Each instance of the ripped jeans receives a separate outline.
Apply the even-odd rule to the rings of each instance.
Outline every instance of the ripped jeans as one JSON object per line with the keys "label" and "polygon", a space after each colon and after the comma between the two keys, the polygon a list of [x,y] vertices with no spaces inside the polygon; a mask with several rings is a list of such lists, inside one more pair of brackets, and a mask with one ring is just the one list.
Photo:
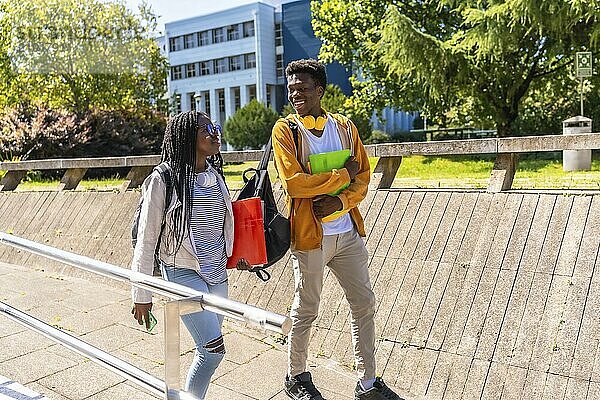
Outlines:
{"label": "ripped jeans", "polygon": [[[204,399],[212,376],[224,357],[225,351],[221,329],[223,317],[208,310],[180,316],[182,320],[193,339],[196,345],[195,355],[187,376],[185,390],[190,392],[200,399]],[[166,280],[186,286],[202,292],[209,293],[226,298],[228,297],[228,282],[215,285],[211,285],[205,282],[196,271],[185,268],[176,268],[162,264],[161,269],[162,275]]]}

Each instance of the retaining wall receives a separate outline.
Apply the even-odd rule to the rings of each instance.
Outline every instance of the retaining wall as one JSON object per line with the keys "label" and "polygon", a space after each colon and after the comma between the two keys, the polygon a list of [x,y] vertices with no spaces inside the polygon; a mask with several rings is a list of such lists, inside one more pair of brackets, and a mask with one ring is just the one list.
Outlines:
{"label": "retaining wall", "polygon": [[[600,196],[526,193],[498,193],[403,190],[372,190],[361,206],[367,228],[371,278],[378,301],[376,318],[378,370],[388,382],[417,396],[432,399],[485,398],[520,399],[595,399],[600,393],[600,260]],[[139,197],[139,192],[0,192],[0,230],[127,268],[131,258],[130,229],[131,218]],[[349,330],[349,311],[333,275],[326,272],[321,307],[311,342],[311,353],[352,366],[352,348]],[[230,277],[232,298],[286,314],[292,301],[293,278],[288,256],[271,269],[272,279],[267,283],[260,282],[253,274],[234,272]],[[62,264],[0,245],[0,261],[54,270],[69,274],[86,275]]]}

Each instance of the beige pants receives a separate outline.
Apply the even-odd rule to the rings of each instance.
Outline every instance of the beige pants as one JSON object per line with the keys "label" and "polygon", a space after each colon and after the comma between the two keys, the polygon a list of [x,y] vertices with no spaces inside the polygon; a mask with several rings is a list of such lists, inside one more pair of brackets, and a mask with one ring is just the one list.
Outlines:
{"label": "beige pants", "polygon": [[292,256],[295,284],[295,294],[290,315],[293,323],[289,336],[288,355],[288,374],[292,377],[305,371],[311,327],[317,316],[323,284],[324,268],[326,264],[332,271],[343,289],[351,311],[351,331],[357,370],[359,379],[370,379],[375,377],[375,367],[374,350],[375,344],[374,323],[375,297],[371,287],[368,271],[368,254],[363,240],[354,229],[349,232],[337,235],[324,236],[321,249],[305,251],[293,251]]}

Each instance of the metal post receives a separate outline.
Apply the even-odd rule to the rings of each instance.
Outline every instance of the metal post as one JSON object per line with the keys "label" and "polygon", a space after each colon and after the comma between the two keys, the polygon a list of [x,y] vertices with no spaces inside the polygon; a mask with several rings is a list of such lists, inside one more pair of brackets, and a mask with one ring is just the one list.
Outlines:
{"label": "metal post", "polygon": [[165,398],[170,399],[167,393],[171,390],[181,390],[180,369],[180,329],[179,318],[180,314],[179,305],[179,301],[170,301],[166,303],[164,310],[164,321],[165,325],[164,330],[165,352],[165,382],[167,390]]}
{"label": "metal post", "polygon": [[583,77],[581,77],[580,80],[580,115],[583,116],[584,116],[583,97]]}

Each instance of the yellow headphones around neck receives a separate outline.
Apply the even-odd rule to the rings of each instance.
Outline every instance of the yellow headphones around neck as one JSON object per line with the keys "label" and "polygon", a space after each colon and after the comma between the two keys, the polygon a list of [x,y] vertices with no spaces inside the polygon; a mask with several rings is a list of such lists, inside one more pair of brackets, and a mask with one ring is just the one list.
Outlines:
{"label": "yellow headphones around neck", "polygon": [[315,129],[319,131],[323,131],[327,121],[327,115],[323,116],[318,116],[315,120],[315,116],[309,115],[303,117],[296,115],[305,128],[310,130]]}

